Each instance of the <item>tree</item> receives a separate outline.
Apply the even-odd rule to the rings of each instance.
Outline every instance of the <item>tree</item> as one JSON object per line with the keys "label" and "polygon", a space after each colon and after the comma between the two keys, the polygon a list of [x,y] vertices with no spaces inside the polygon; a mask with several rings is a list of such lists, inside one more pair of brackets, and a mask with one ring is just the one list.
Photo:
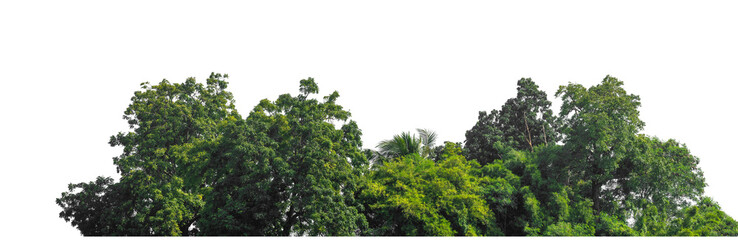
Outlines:
{"label": "tree", "polygon": [[[478,121],[472,128],[466,132],[466,138],[464,147],[468,157],[471,159],[477,159],[483,166],[494,161],[492,160],[502,158],[499,148],[503,142],[503,132],[496,126],[499,121],[499,110],[493,110],[488,114],[483,111],[479,111]],[[494,147],[498,145],[498,149]]]}
{"label": "tree", "polygon": [[[563,228],[565,225],[571,227],[579,227],[578,224],[590,224],[582,222],[575,222],[570,212],[571,199],[575,197],[570,189],[559,183],[553,177],[538,169],[545,167],[551,155],[556,153],[560,147],[556,145],[539,145],[531,152],[524,150],[507,149],[502,158],[484,166],[481,170],[481,181],[483,188],[483,195],[487,201],[490,209],[494,211],[498,224],[504,233],[512,236],[557,234],[547,230],[548,226]],[[577,229],[579,235],[586,234]],[[555,232],[565,231],[560,229]],[[570,229],[565,232],[575,231]]]}
{"label": "tree", "polygon": [[517,83],[517,96],[507,100],[500,110],[494,110],[489,113],[483,112],[479,113],[478,121],[473,128],[466,133],[466,143],[465,148],[470,158],[479,160],[483,165],[501,157],[499,150],[494,147],[497,142],[502,143],[519,150],[533,151],[534,147],[541,144],[554,144],[561,139],[557,130],[558,126],[557,119],[550,110],[551,102],[547,100],[547,95],[529,78],[522,78]]}
{"label": "tree", "polygon": [[283,235],[386,235],[647,236],[677,235],[696,236],[738,235],[738,223],[722,211],[716,202],[704,196],[705,180],[697,159],[682,142],[638,134],[645,124],[639,119],[640,97],[626,92],[621,81],[608,76],[598,85],[586,88],[578,84],[562,85],[555,95],[564,101],[558,118],[552,116],[545,93],[529,79],[518,80],[518,95],[490,113],[481,112],[477,124],[466,133],[466,144],[445,142],[443,146],[434,146],[437,136],[433,131],[417,128],[418,136],[405,132],[378,144],[379,150],[362,149],[361,130],[337,101],[339,94],[334,92],[320,99],[312,96],[320,91],[313,78],[300,80],[299,95],[282,94],[274,101],[263,99],[244,120],[235,109],[232,95],[225,90],[227,75],[212,74],[205,84],[198,84],[192,77],[183,83],[142,84],[142,90],[135,92],[124,115],[132,130],[111,137],[110,145],[123,147],[123,153],[113,159],[121,178],[99,177],[93,181],[71,184],[55,202],[63,209],[58,215],[86,236],[111,235]]}
{"label": "tree", "polygon": [[[115,235],[123,235],[127,233],[134,233],[141,230],[141,225],[120,217],[123,216],[130,216],[131,212],[119,207],[127,195],[125,189],[119,189],[123,184],[114,184],[114,179],[107,177],[98,177],[94,182],[73,184],[69,184],[69,192],[63,192],[61,198],[56,199],[57,204],[64,207],[63,211],[58,215],[63,219],[79,229],[83,235],[90,236]],[[79,188],[80,193],[73,193]]]}
{"label": "tree", "polygon": [[475,177],[470,172],[479,165],[474,161],[469,161],[459,154],[461,151],[460,147],[452,143],[446,143],[444,161],[437,163],[422,157],[416,153],[400,157],[385,163],[369,174],[366,188],[362,190],[361,199],[367,207],[366,213],[369,223],[369,228],[365,234],[372,235],[495,235],[501,234],[494,223],[494,215],[487,210],[484,200],[478,195],[479,187]]}
{"label": "tree", "polygon": [[605,184],[618,184],[615,175],[621,162],[632,146],[637,132],[643,128],[644,124],[639,118],[640,97],[627,93],[622,87],[623,83],[615,78],[607,76],[600,84],[587,89],[578,84],[571,84],[560,87],[556,94],[557,97],[561,97],[563,101],[561,108],[560,117],[564,119],[563,132],[565,136],[564,141],[565,150],[572,154],[574,175],[583,181],[577,188],[585,192],[585,196],[593,201],[595,211],[598,215],[602,204],[602,189]]}
{"label": "tree", "polygon": [[331,122],[348,120],[351,114],[335,102],[340,95],[335,92],[323,98],[322,102],[310,98],[310,94],[318,94],[318,87],[313,78],[300,80],[300,94],[294,97],[288,94],[281,95],[276,101],[262,100],[249,115],[245,122],[237,124],[230,139],[217,146],[227,153],[213,159],[218,165],[230,167],[222,170],[206,200],[206,217],[200,224],[208,235],[234,234],[265,235],[353,235],[365,220],[354,205],[354,193],[359,176],[355,170],[368,164],[361,150],[361,132],[354,121],[348,121],[339,130]]}
{"label": "tree", "polygon": [[[703,193],[706,185],[702,170],[698,167],[699,159],[691,154],[686,146],[672,139],[665,141],[643,135],[638,135],[630,155],[626,157],[615,175],[618,180],[619,187],[615,189],[613,195],[617,200],[621,200],[623,206],[630,205],[634,212],[642,212],[645,218],[657,218],[665,220],[667,216],[675,216],[679,210],[688,207],[694,202],[698,202]],[[658,209],[658,212],[650,211],[651,207]]]}
{"label": "tree", "polygon": [[718,204],[708,197],[700,199],[698,204],[682,210],[669,229],[669,235],[690,236],[738,236],[738,222],[723,212]]}
{"label": "tree", "polygon": [[222,135],[217,140],[204,142],[195,145],[190,151],[190,155],[207,162],[208,175],[211,180],[210,189],[204,196],[205,203],[200,213],[200,218],[196,225],[199,230],[199,235],[229,235],[233,236],[252,235],[280,235],[282,232],[280,219],[283,215],[282,205],[285,200],[282,193],[278,191],[278,185],[282,182],[270,180],[283,172],[286,164],[282,159],[276,157],[275,151],[270,147],[275,143],[265,134],[268,129],[262,129],[263,125],[248,124],[245,119],[238,119],[222,125]]}
{"label": "tree", "polygon": [[184,84],[171,84],[166,80],[152,86],[148,83],[141,84],[143,91],[136,91],[124,116],[133,132],[120,133],[110,138],[110,146],[123,146],[123,153],[113,161],[122,177],[119,183],[113,183],[112,178],[99,178],[94,182],[69,185],[69,192],[62,193],[62,197],[57,200],[57,204],[63,208],[60,217],[72,222],[85,235],[192,235],[193,224],[199,217],[198,213],[203,204],[202,194],[207,191],[203,184],[201,175],[191,174],[197,169],[201,169],[202,162],[190,162],[183,152],[191,143],[217,137],[216,126],[227,119],[239,116],[234,107],[231,93],[225,91],[227,75],[213,74],[207,79],[207,85],[197,84],[194,78],[189,78]]}

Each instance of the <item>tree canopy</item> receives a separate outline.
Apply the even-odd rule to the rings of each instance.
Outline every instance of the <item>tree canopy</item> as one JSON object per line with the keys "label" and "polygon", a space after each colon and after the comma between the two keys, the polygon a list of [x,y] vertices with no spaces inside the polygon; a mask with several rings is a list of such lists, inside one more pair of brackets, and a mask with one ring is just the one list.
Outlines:
{"label": "tree canopy", "polygon": [[485,164],[502,157],[502,151],[498,148],[510,147],[532,151],[535,146],[542,144],[555,144],[561,137],[557,130],[559,125],[558,120],[550,109],[551,103],[547,98],[546,93],[540,89],[530,78],[522,78],[517,83],[517,96],[507,100],[500,110],[493,110],[489,113],[480,110],[478,120],[473,128],[467,131],[465,149],[470,158],[476,159]]}
{"label": "tree canopy", "polygon": [[298,95],[282,94],[276,100],[262,99],[244,118],[236,111],[232,94],[226,90],[228,75],[212,73],[203,85],[190,77],[183,83],[142,83],[123,115],[131,130],[111,136],[109,145],[122,148],[122,153],[112,159],[121,178],[97,177],[94,181],[71,184],[55,202],[63,209],[58,215],[86,236],[344,236],[349,235],[418,236],[738,236],[738,223],[722,211],[718,203],[704,194],[705,180],[697,158],[685,145],[673,139],[664,140],[640,133],[645,124],[639,117],[640,97],[626,91],[622,81],[608,75],[596,86],[587,87],[572,83],[561,86],[554,95],[563,101],[558,115],[553,114],[548,96],[529,77],[517,81],[517,95],[505,102],[499,110],[480,111],[477,123],[467,132],[465,143],[446,142],[436,147],[438,135],[430,129],[417,129],[419,135],[403,132],[379,143],[376,150],[362,148],[362,131],[346,109],[337,102],[339,94],[335,91],[319,99],[318,84],[311,78],[300,80]]}

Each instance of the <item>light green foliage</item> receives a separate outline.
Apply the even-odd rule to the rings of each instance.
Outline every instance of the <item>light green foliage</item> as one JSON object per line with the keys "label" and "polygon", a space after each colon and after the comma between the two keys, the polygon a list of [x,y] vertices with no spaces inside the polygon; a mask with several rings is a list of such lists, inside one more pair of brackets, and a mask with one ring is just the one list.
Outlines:
{"label": "light green foliage", "polygon": [[639,213],[635,217],[636,221],[634,225],[634,231],[638,232],[638,235],[647,236],[662,236],[667,235],[668,216],[662,212],[660,212],[656,206],[652,204],[644,203],[645,206],[640,209]]}
{"label": "light green foliage", "polygon": [[635,236],[636,232],[628,226],[624,220],[618,218],[601,212],[597,219],[596,230],[596,234],[604,236]]}
{"label": "light green foliage", "polygon": [[361,196],[368,205],[367,213],[371,230],[366,234],[373,235],[492,235],[499,233],[494,223],[494,216],[487,208],[485,202],[478,194],[480,189],[477,179],[469,173],[474,166],[479,166],[473,161],[469,161],[459,154],[461,149],[453,143],[446,143],[443,161],[436,163],[417,154],[406,155],[385,163],[369,175],[366,189],[364,189]]}
{"label": "light green foliage", "polygon": [[595,218],[593,212],[593,202],[588,199],[583,199],[583,200],[573,203],[572,202],[573,208],[568,221],[572,223],[573,235],[578,236],[595,236],[595,226],[594,228]]}

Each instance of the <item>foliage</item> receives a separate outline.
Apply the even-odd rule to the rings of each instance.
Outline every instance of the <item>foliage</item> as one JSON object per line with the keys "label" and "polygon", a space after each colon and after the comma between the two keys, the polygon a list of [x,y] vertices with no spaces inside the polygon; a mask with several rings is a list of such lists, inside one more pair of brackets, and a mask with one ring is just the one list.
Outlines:
{"label": "foliage", "polygon": [[617,175],[626,176],[622,178],[620,186],[615,194],[621,198],[626,200],[626,204],[634,205],[639,208],[649,208],[648,203],[663,213],[672,216],[677,213],[678,209],[687,207],[693,202],[697,202],[703,193],[706,186],[702,171],[698,166],[700,160],[691,154],[685,145],[672,139],[665,141],[643,135],[637,135],[633,153],[627,157]]}
{"label": "foliage", "polygon": [[[196,233],[190,231],[203,204],[202,194],[207,191],[207,187],[203,188],[201,175],[195,173],[202,168],[202,162],[192,161],[182,153],[193,143],[217,137],[216,126],[227,119],[240,117],[234,107],[231,93],[225,91],[227,75],[211,74],[206,85],[196,83],[194,78],[190,78],[183,84],[171,84],[166,79],[154,86],[147,83],[141,84],[143,91],[136,91],[124,116],[133,132],[120,133],[110,138],[110,146],[123,146],[123,153],[113,161],[122,177],[119,183],[113,183],[110,178],[101,178],[88,184],[70,184],[69,192],[63,193],[61,198],[57,199],[57,204],[64,209],[59,215],[79,228],[83,235],[191,235]],[[87,204],[103,204],[98,211],[89,211]]]}
{"label": "foliage", "polygon": [[588,198],[593,200],[595,212],[599,212],[603,208],[602,197],[609,193],[602,193],[602,187],[606,184],[619,184],[617,174],[621,163],[632,147],[637,132],[643,128],[644,124],[639,117],[640,97],[627,93],[622,87],[623,83],[615,78],[608,76],[601,83],[588,89],[578,84],[571,84],[560,87],[556,94],[562,98],[563,102],[561,108],[560,116],[563,120],[564,146],[566,150],[571,153],[573,162],[572,167],[573,173],[578,179],[582,179],[589,189],[580,189]]}
{"label": "foliage", "polygon": [[732,218],[720,210],[720,206],[709,197],[701,198],[699,204],[684,209],[678,214],[676,219],[669,228],[669,235],[690,236],[738,236],[738,223]]}
{"label": "foliage", "polygon": [[452,143],[446,143],[445,150],[445,158],[442,162],[436,163],[417,154],[406,155],[387,162],[369,175],[366,189],[362,193],[361,197],[368,206],[366,215],[368,216],[371,230],[365,233],[371,235],[472,235],[495,235],[499,233],[494,223],[494,216],[487,208],[483,199],[478,195],[479,187],[477,179],[469,173],[475,166],[477,162],[466,160],[463,156],[458,155],[461,151],[460,147]]}
{"label": "foliage", "polygon": [[673,139],[665,140],[639,133],[645,124],[639,118],[640,97],[624,90],[622,82],[608,75],[600,84],[588,88],[572,83],[560,87],[556,94],[563,102],[558,116],[553,115],[546,94],[530,79],[519,79],[516,98],[511,98],[498,110],[480,113],[477,123],[466,134],[466,144],[448,142],[436,147],[437,133],[426,129],[417,129],[418,135],[405,132],[383,141],[375,149],[362,149],[362,131],[337,101],[339,95],[336,91],[318,100],[319,87],[312,78],[300,80],[299,95],[282,94],[274,101],[264,99],[244,118],[235,110],[233,96],[225,90],[227,75],[212,74],[203,85],[192,79],[173,84],[165,80],[156,85],[143,82],[141,91],[135,92],[124,115],[132,130],[111,136],[110,146],[121,146],[123,151],[113,162],[121,176],[118,182],[109,177],[99,177],[93,181],[71,184],[55,202],[63,209],[58,215],[86,236],[169,235],[297,236],[312,235],[420,235],[443,236],[457,235],[560,236],[738,236],[738,223],[722,211],[717,203],[704,195],[705,180],[697,157],[691,154],[687,146]]}
{"label": "foliage", "polygon": [[426,158],[432,154],[437,135],[434,131],[426,129],[417,129],[419,137],[412,135],[408,132],[404,132],[398,135],[395,135],[392,139],[381,141],[377,146],[379,149],[379,153],[388,158],[398,157],[413,154],[418,154]]}
{"label": "foliage", "polygon": [[366,165],[366,160],[361,151],[360,131],[355,122],[349,121],[338,130],[331,122],[347,120],[351,114],[335,103],[339,94],[335,92],[323,98],[322,102],[309,98],[310,94],[318,93],[318,88],[313,78],[300,81],[300,95],[293,97],[288,94],[282,95],[275,101],[262,100],[249,115],[247,119],[232,126],[234,133],[227,134],[215,148],[223,150],[223,155],[212,157],[212,169],[227,165],[217,173],[213,191],[208,196],[202,225],[204,234],[213,235],[231,234],[236,235],[352,235],[364,220],[355,207],[351,206],[358,176],[353,169]]}
{"label": "foliage", "polygon": [[483,165],[491,162],[495,159],[501,158],[501,152],[494,147],[498,142],[520,150],[525,149],[532,151],[535,146],[542,144],[553,144],[560,140],[560,136],[557,131],[558,125],[557,119],[550,110],[551,102],[547,100],[547,95],[529,78],[522,78],[517,83],[517,96],[507,100],[500,110],[492,110],[488,115],[485,111],[479,112],[478,122],[472,129],[466,132],[466,143],[465,148],[470,158],[479,160]]}

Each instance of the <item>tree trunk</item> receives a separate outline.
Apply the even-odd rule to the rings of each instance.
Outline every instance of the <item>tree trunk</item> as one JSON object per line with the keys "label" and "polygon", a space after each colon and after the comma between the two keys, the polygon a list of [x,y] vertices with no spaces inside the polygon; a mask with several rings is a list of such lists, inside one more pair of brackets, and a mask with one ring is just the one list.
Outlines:
{"label": "tree trunk", "polygon": [[286,219],[284,227],[283,226],[282,236],[290,236],[291,230],[292,225],[294,225],[296,215],[295,217],[295,215],[294,210],[292,205],[291,204],[289,210],[286,215]]}
{"label": "tree trunk", "polygon": [[531,135],[530,131],[528,126],[527,117],[524,117],[525,124],[528,135],[527,141],[528,141],[531,151],[532,153],[533,149]]}
{"label": "tree trunk", "polygon": [[592,185],[592,197],[594,213],[595,215],[599,213],[600,211],[600,197],[602,184],[600,183],[595,183],[593,180]]}
{"label": "tree trunk", "polygon": [[544,138],[544,143],[546,147],[547,145],[547,139],[546,134],[545,125],[546,124],[542,125],[542,129]]}

